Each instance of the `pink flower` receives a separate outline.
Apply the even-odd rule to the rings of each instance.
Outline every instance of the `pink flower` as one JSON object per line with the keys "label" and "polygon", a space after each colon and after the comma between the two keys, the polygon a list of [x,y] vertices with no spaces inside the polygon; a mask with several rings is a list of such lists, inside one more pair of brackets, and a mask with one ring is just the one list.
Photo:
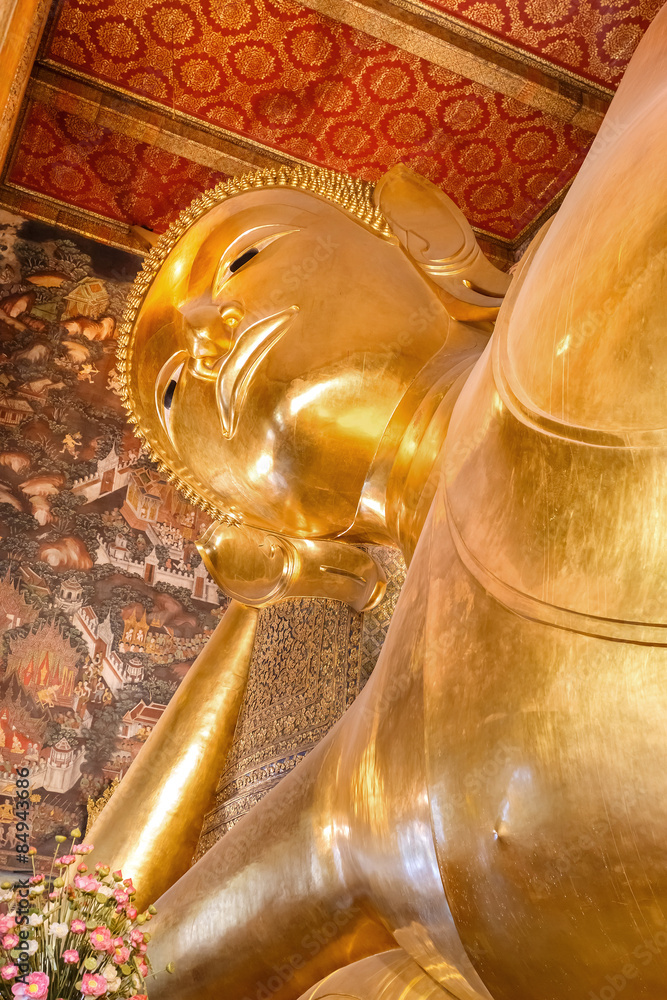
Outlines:
{"label": "pink flower", "polygon": [[116,936],[111,941],[111,945],[113,948],[122,947],[124,943],[122,936]]}
{"label": "pink flower", "polygon": [[81,875],[82,876],[75,876],[74,883],[76,887],[86,892],[97,892],[101,884],[98,880],[91,876]]}
{"label": "pink flower", "polygon": [[19,971],[18,967],[14,964],[7,964],[0,968],[0,974],[2,977],[2,979],[6,981],[16,977]]}
{"label": "pink flower", "polygon": [[6,915],[2,914],[4,915],[0,915],[0,934],[4,935],[15,926],[15,917],[12,915]]}
{"label": "pink flower", "polygon": [[65,963],[69,964],[73,964],[78,963],[79,959],[79,952],[75,949],[69,949],[64,951],[62,957]]}
{"label": "pink flower", "polygon": [[128,917],[131,921],[137,918],[138,912],[135,907],[128,907],[126,911]]}
{"label": "pink flower", "polygon": [[78,919],[73,919],[71,922],[70,928],[72,932],[77,934],[84,933],[86,929],[86,924],[84,920]]}
{"label": "pink flower", "polygon": [[8,951],[16,947],[19,942],[19,937],[15,934],[8,934],[3,937],[2,942],[3,948]]}
{"label": "pink flower", "polygon": [[147,995],[145,994],[135,994],[128,1000],[148,1000]]}
{"label": "pink flower", "polygon": [[29,878],[29,885],[37,885],[44,881],[44,875],[39,873]]}
{"label": "pink flower", "polygon": [[74,853],[78,855],[84,855],[90,853],[94,849],[94,845],[90,844],[78,844],[74,849]]}
{"label": "pink flower", "polygon": [[49,976],[45,973],[36,971],[29,974],[26,978],[24,982],[15,983],[12,987],[12,992],[15,997],[22,998],[31,998],[31,1000],[44,1000],[47,996],[49,981]]}
{"label": "pink flower", "polygon": [[142,959],[138,961],[138,969],[142,977],[146,977],[149,971],[147,963]]}
{"label": "pink flower", "polygon": [[81,990],[84,995],[96,997],[103,996],[107,990],[107,983],[104,975],[84,973]]}
{"label": "pink flower", "polygon": [[72,854],[67,855],[63,855],[58,861],[58,865],[63,866],[67,866],[74,863],[76,861],[76,857]]}
{"label": "pink flower", "polygon": [[142,931],[136,928],[131,930],[129,936],[132,943],[136,945],[142,943],[144,939],[144,935]]}
{"label": "pink flower", "polygon": [[114,960],[118,965],[122,965],[126,963],[130,956],[130,952],[128,948],[124,946],[119,947],[115,947],[114,951],[112,956]]}
{"label": "pink flower", "polygon": [[82,863],[80,863],[77,867],[77,871],[81,873],[86,873],[88,870],[86,865]]}
{"label": "pink flower", "polygon": [[144,943],[140,943],[137,947],[139,954],[145,954],[147,950],[147,945]]}
{"label": "pink flower", "polygon": [[129,894],[121,889],[116,889],[113,894],[116,901],[120,904],[126,904],[129,900]]}
{"label": "pink flower", "polygon": [[[90,933],[90,940],[92,947],[96,950],[100,951],[109,949],[111,942],[111,937],[109,929],[103,926],[99,926]],[[99,994],[90,994],[94,996]]]}
{"label": "pink flower", "polygon": [[117,870],[112,873],[114,878],[118,881],[121,881],[123,877],[122,872],[119,868],[119,870]]}

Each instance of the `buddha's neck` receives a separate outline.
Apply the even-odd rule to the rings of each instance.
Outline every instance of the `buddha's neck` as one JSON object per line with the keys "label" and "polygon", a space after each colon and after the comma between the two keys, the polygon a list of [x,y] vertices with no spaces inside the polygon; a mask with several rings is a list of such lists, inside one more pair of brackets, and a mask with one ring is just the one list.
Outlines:
{"label": "buddha's neck", "polygon": [[454,404],[485,344],[486,338],[480,337],[478,341],[453,352],[446,345],[419,373],[394,412],[384,434],[361,498],[355,528],[378,543],[394,545],[400,549],[409,564],[437,488],[443,447]]}

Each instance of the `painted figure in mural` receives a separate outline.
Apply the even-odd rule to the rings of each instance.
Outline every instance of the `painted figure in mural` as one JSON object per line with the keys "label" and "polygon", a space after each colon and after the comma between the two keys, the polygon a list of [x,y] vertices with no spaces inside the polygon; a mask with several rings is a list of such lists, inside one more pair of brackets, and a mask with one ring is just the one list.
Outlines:
{"label": "painted figure in mural", "polygon": [[[281,534],[341,545],[380,539],[403,547],[411,566],[379,664],[359,699],[318,747],[163,896],[152,930],[155,967],[175,961],[175,975],[154,980],[150,997],[295,998],[326,974],[326,996],[448,996],[505,1000],[667,997],[666,751],[667,581],[665,408],[667,396],[667,133],[661,126],[667,105],[667,7],[642,41],[588,159],[553,224],[541,231],[517,271],[487,347],[488,321],[504,280],[482,262],[466,226],[440,193],[403,169],[392,171],[376,188],[372,205],[354,183],[306,173],[258,178],[207,198],[149,263],[132,332],[124,345],[126,385],[140,432],[183,484],[222,521],[204,546],[214,571],[218,545]],[[352,979],[334,971],[360,959]]]}

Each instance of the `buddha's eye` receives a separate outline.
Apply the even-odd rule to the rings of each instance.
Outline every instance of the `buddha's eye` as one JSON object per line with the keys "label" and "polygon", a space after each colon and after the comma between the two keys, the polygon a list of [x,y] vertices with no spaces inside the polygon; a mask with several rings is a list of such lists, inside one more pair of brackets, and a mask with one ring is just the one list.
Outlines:
{"label": "buddha's eye", "polygon": [[233,261],[229,266],[230,273],[234,273],[237,271],[259,254],[260,250],[254,247],[247,250]]}
{"label": "buddha's eye", "polygon": [[163,397],[163,405],[165,410],[170,410],[172,403],[174,394],[178,383],[176,379],[172,378],[168,384]]}
{"label": "buddha's eye", "polygon": [[[222,294],[227,280],[247,265],[261,252],[267,248],[277,240],[298,230],[290,228],[272,234],[260,239],[256,239],[251,247],[244,249],[239,244],[240,240],[235,241],[235,245],[227,249],[228,253],[222,258],[213,282],[212,289],[213,300],[217,301]],[[242,239],[246,241],[252,236],[247,232]],[[259,236],[258,230],[253,230],[252,235]],[[270,227],[258,227],[262,230]],[[236,252],[239,256],[233,256]]]}
{"label": "buddha's eye", "polygon": [[168,434],[170,431],[171,409],[180,378],[184,368],[185,361],[182,352],[170,359],[163,367],[156,381],[156,403],[160,419]]}

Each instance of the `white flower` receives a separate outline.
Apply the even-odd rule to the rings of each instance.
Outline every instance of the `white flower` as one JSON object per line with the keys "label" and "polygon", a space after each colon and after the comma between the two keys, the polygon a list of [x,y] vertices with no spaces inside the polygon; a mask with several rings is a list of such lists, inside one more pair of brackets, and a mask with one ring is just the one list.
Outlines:
{"label": "white flower", "polygon": [[108,898],[112,895],[114,891],[114,887],[106,885],[100,885],[97,891],[97,893],[102,895]]}
{"label": "white flower", "polygon": [[24,950],[30,955],[35,954],[38,949],[38,943],[35,939],[31,939],[26,942],[22,948]]}
{"label": "white flower", "polygon": [[42,884],[43,885],[37,885],[30,888],[29,893],[31,896],[35,896],[40,895],[44,892],[46,887]]}
{"label": "white flower", "polygon": [[53,922],[49,928],[49,934],[59,939],[61,939],[67,936],[69,929],[68,924],[64,922],[61,923],[57,922]]}
{"label": "white flower", "polygon": [[109,965],[102,971],[107,984],[107,988],[109,992],[115,992],[120,988],[122,981],[118,975],[116,970],[113,966]]}
{"label": "white flower", "polygon": [[29,915],[29,926],[38,926],[42,924],[44,919],[42,915],[34,913]]}
{"label": "white flower", "polygon": [[13,891],[10,889],[6,890],[0,890],[0,902],[7,902],[13,898]]}

